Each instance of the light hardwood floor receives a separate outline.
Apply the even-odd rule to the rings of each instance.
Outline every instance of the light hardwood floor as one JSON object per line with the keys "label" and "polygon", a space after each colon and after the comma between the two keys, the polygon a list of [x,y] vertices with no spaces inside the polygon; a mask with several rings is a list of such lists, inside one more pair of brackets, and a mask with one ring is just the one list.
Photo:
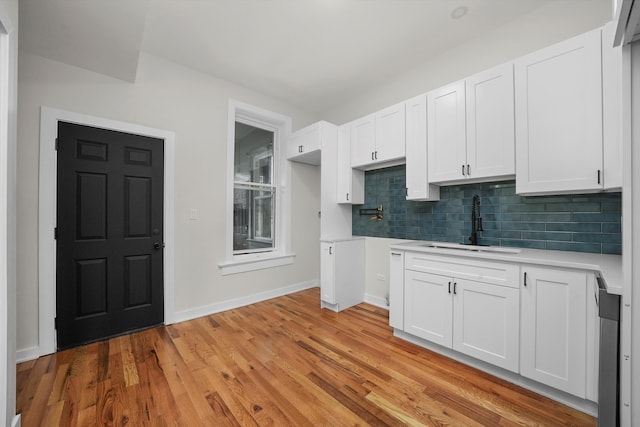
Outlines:
{"label": "light hardwood floor", "polygon": [[17,365],[17,412],[22,413],[24,426],[91,426],[95,425],[132,426],[337,426],[358,425],[515,426],[596,426],[594,418],[474,369],[393,337],[386,310],[365,304],[337,313],[319,309],[319,292],[316,288],[245,307],[165,327],[156,328],[61,352]]}

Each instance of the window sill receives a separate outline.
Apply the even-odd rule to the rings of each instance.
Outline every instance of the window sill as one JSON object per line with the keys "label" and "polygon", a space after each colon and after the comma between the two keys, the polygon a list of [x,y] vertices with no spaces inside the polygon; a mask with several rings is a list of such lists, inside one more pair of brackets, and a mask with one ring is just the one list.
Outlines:
{"label": "window sill", "polygon": [[293,253],[281,254],[271,254],[257,254],[249,257],[222,262],[218,265],[221,270],[221,275],[228,275],[252,271],[262,269],[277,267],[292,264],[294,260],[295,254]]}

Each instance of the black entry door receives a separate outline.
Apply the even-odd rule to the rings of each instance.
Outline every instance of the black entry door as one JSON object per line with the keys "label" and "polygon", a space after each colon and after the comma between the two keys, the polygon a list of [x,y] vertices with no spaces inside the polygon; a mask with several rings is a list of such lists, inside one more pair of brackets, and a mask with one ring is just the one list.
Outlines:
{"label": "black entry door", "polygon": [[162,323],[164,319],[163,272],[163,141],[148,137],[60,122],[58,126],[57,173],[57,244],[56,313],[58,349],[62,349]]}

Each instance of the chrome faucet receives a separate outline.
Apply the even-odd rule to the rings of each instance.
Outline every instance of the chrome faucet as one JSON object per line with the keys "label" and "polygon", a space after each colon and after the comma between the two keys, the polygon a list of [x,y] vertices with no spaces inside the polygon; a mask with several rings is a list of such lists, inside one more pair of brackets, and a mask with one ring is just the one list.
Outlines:
{"label": "chrome faucet", "polygon": [[471,221],[472,230],[469,239],[471,245],[478,245],[478,240],[477,231],[483,231],[482,223],[482,219],[480,215],[480,198],[477,194],[473,196],[472,202]]}

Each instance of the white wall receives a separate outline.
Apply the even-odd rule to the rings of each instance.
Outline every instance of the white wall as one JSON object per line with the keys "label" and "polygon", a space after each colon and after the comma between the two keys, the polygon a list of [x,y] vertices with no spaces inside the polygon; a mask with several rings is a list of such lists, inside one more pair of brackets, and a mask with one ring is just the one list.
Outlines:
{"label": "white wall", "polygon": [[612,6],[609,0],[588,0],[580,3],[581,8],[576,8],[574,2],[552,2],[519,19],[492,31],[426,62],[421,66],[399,75],[376,89],[342,106],[322,113],[323,119],[339,125],[404,100],[487,69],[549,45],[600,26],[612,19]]}
{"label": "white wall", "polygon": [[0,0],[0,19],[5,27],[12,26],[13,30],[8,36],[8,55],[8,92],[1,95],[7,98],[6,112],[8,116],[6,139],[0,145],[0,156],[7,156],[0,160],[0,171],[3,175],[0,179],[1,186],[0,191],[0,227],[2,227],[1,237],[0,262],[0,295],[0,348],[2,350],[0,357],[0,425],[10,426],[14,420],[16,401],[16,273],[15,265],[16,225],[15,199],[16,195],[16,137],[18,30],[18,0]]}
{"label": "white wall", "polygon": [[[318,281],[319,274],[319,221],[316,215],[320,205],[319,167],[292,166],[292,249],[297,255],[293,265],[241,274],[222,276],[217,265],[225,259],[226,130],[229,98],[292,117],[294,130],[319,119],[311,113],[235,85],[146,54],[141,55],[136,83],[129,83],[22,52],[19,61],[18,178],[18,290],[18,322],[17,345],[19,350],[33,349],[38,343],[38,308],[37,245],[39,110],[41,105],[69,111],[168,130],[176,133],[175,232],[175,305],[178,319],[184,313],[207,309],[229,300],[271,291],[281,287]],[[190,208],[197,208],[199,220],[189,220]]]}

